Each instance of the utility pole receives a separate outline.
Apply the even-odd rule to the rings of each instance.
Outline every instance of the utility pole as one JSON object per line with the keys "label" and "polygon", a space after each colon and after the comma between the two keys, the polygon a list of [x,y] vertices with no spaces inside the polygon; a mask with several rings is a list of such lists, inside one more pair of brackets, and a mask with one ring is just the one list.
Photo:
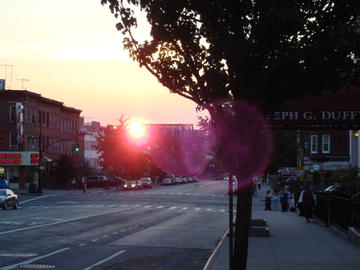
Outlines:
{"label": "utility pole", "polygon": [[22,82],[22,88],[20,89],[25,90],[27,89],[24,89],[24,81],[29,81],[29,79],[21,78],[16,80],[21,80]]}

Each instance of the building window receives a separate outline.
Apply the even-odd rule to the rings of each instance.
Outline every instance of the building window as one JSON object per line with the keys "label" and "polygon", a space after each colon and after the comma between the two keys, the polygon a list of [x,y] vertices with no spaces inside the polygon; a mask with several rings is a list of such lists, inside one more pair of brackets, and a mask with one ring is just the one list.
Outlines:
{"label": "building window", "polygon": [[9,136],[10,138],[9,144],[10,148],[10,150],[18,150],[17,139],[17,134],[14,132],[10,132]]}
{"label": "building window", "polygon": [[325,153],[330,153],[330,135],[322,135],[322,152]]}
{"label": "building window", "polygon": [[13,123],[16,122],[16,108],[15,104],[9,104],[9,122]]}
{"label": "building window", "polygon": [[311,142],[310,150],[311,148],[311,153],[317,153],[318,151],[318,136],[316,135],[311,135],[310,140],[311,138],[310,144]]}

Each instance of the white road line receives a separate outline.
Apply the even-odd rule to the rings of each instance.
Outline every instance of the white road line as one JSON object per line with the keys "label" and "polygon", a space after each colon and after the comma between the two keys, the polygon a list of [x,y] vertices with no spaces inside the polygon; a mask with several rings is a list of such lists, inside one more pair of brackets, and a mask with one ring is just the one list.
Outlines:
{"label": "white road line", "polygon": [[180,210],[187,210],[188,208],[189,207],[184,207]]}
{"label": "white road line", "polygon": [[102,215],[111,214],[111,213],[120,212],[117,210],[113,210],[115,211],[110,211],[86,216],[73,218],[61,221],[60,221],[49,223],[33,226],[31,226],[23,228],[15,229],[7,231],[4,231],[0,232],[0,235],[3,235],[16,232],[28,230],[43,227],[55,225],[72,221],[79,220],[87,218],[94,217]]}
{"label": "white road line", "polygon": [[88,244],[84,243],[82,243],[78,245],[79,247],[86,246]]}
{"label": "white road line", "polygon": [[146,205],[148,206],[144,206],[144,208],[149,208],[153,205]]}
{"label": "white road line", "polygon": [[90,240],[93,242],[94,242],[98,241],[97,237],[96,239]]}
{"label": "white road line", "polygon": [[225,213],[225,209],[220,209],[220,212]]}
{"label": "white road line", "polygon": [[115,257],[119,255],[120,255],[126,251],[124,250],[122,250],[102,260],[97,262],[97,263],[91,265],[83,269],[84,270],[90,270],[94,268],[94,267],[99,265],[109,260],[110,260]]}
{"label": "white road line", "polygon": [[213,209],[209,208],[205,211],[212,212],[212,210]]}
{"label": "white road line", "polygon": [[170,209],[175,209],[177,207],[174,206],[172,207],[168,208]]}
{"label": "white road line", "polygon": [[198,211],[202,208],[195,208],[195,211]]}
{"label": "white road line", "polygon": [[26,203],[32,201],[48,197],[55,196],[57,195],[44,195],[34,198],[23,201],[20,201],[20,204]]}
{"label": "white road line", "polygon": [[166,207],[164,206],[159,206],[156,208],[160,209]]}
{"label": "white road line", "polygon": [[45,255],[34,258],[18,263],[11,265],[5,266],[1,268],[0,269],[1,270],[9,270],[17,268],[20,265],[25,264],[29,264],[41,259],[57,254],[67,250],[71,248],[66,247],[68,248],[65,248],[49,253]]}

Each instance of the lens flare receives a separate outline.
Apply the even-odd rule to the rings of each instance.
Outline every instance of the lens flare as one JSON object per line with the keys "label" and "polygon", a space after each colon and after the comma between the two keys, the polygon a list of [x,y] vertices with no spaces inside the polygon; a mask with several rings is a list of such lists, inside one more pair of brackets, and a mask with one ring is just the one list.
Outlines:
{"label": "lens flare", "polygon": [[141,123],[135,122],[131,124],[128,127],[129,134],[132,138],[136,139],[143,138],[145,135],[145,128]]}

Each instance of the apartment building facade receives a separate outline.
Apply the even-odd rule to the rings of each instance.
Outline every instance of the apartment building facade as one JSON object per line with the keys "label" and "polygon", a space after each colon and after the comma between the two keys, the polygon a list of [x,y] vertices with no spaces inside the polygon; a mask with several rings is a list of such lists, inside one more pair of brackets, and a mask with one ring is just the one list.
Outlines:
{"label": "apartment building facade", "polygon": [[66,154],[70,156],[75,163],[81,161],[81,152],[72,151],[75,145],[79,146],[83,144],[79,126],[79,119],[81,110],[65,106],[62,102],[47,98],[37,93],[25,90],[12,90],[0,89],[0,175],[8,179],[12,187],[17,188],[27,188],[28,183],[33,182],[38,182],[40,173],[44,181],[43,186],[46,186],[46,178],[50,173],[53,166],[56,166],[56,161],[62,154]]}

